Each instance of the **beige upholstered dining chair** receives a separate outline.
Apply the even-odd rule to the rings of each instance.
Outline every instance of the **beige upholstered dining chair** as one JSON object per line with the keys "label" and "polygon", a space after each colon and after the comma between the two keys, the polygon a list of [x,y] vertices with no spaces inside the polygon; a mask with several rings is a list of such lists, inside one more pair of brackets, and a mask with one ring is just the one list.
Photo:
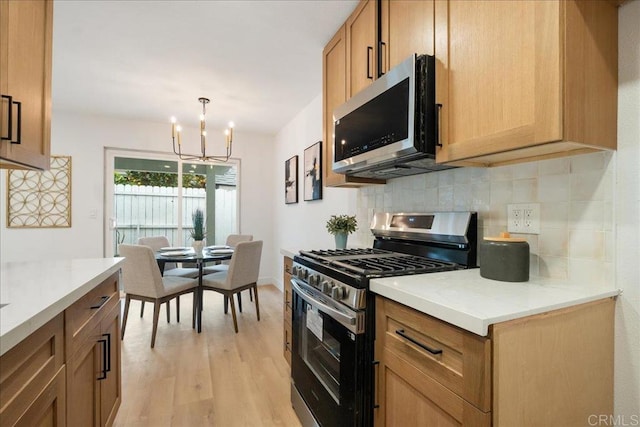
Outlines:
{"label": "beige upholstered dining chair", "polygon": [[238,331],[237,319],[233,295],[247,289],[252,289],[255,296],[256,313],[258,321],[260,320],[257,285],[263,241],[251,241],[237,243],[227,271],[220,271],[203,277],[203,289],[215,291],[221,293],[230,301],[235,333],[239,332]]}
{"label": "beige upholstered dining chair", "polygon": [[[231,234],[227,236],[226,245],[234,248],[238,243],[242,242],[253,241],[253,235],[247,235]],[[221,271],[225,271],[228,270],[228,261],[223,261],[219,264],[204,267],[203,274],[209,274]]]}
{"label": "beige upholstered dining chair", "polygon": [[[193,278],[197,278],[199,274],[198,268],[187,268],[177,267],[177,263],[165,263],[163,276],[173,276]],[[142,237],[138,238],[137,244],[148,246],[155,252],[159,251],[162,248],[171,246],[166,236],[150,236],[148,237]]]}
{"label": "beige upholstered dining chair", "polygon": [[[178,267],[176,263],[165,263],[162,275],[165,276],[169,276],[193,278],[197,278],[199,276],[199,272],[198,268],[192,268]],[[137,243],[139,245],[143,245],[148,246],[155,252],[159,251],[161,248],[170,247],[169,239],[165,236],[149,236],[147,237],[142,237],[138,238]],[[166,305],[167,319],[168,323],[170,320],[170,308],[168,300]],[[141,301],[140,317],[143,317],[145,305],[145,301]],[[176,299],[176,307],[179,307],[179,296]],[[179,313],[177,319],[179,322]]]}
{"label": "beige upholstered dining chair", "polygon": [[[153,251],[150,247],[142,245],[132,245],[120,244],[118,253],[126,258],[122,270],[123,288],[126,295],[121,334],[121,339],[124,339],[127,318],[131,299],[150,302],[154,303],[153,327],[151,341],[151,349],[155,345],[160,305],[187,293],[193,293],[193,301],[192,326],[195,327],[195,321],[196,297],[195,292],[198,285],[197,279],[172,276],[161,276]],[[177,319],[179,322],[179,305],[177,301]]]}

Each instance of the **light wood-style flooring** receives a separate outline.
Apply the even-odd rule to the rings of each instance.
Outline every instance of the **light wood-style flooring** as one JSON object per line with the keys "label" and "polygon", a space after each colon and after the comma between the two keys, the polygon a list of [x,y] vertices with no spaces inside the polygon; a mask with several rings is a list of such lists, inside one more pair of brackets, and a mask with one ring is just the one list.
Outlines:
{"label": "light wood-style flooring", "polygon": [[243,292],[243,314],[238,313],[239,334],[234,333],[231,314],[223,314],[223,295],[205,291],[202,334],[198,334],[191,326],[191,296],[181,296],[181,320],[178,324],[175,319],[175,301],[171,303],[171,323],[167,324],[163,305],[154,349],[150,348],[153,309],[151,304],[146,304],[144,317],[140,319],[140,303],[132,300],[125,336],[122,342],[122,402],[114,426],[232,426],[301,426],[290,404],[290,369],[284,358],[282,350],[283,332],[282,293],[273,285],[259,286],[261,321],[257,322],[254,303],[249,300],[248,292]]}

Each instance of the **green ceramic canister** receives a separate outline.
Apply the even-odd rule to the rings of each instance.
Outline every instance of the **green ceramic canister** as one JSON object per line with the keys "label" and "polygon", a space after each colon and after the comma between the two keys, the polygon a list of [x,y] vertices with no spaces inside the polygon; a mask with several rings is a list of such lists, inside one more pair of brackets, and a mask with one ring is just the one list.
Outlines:
{"label": "green ceramic canister", "polygon": [[529,266],[530,262],[529,255],[530,254],[529,245],[524,238],[514,238],[510,237],[509,233],[503,232],[500,237],[485,237],[480,245],[480,275],[485,278],[490,279],[508,282],[524,282],[529,280]]}

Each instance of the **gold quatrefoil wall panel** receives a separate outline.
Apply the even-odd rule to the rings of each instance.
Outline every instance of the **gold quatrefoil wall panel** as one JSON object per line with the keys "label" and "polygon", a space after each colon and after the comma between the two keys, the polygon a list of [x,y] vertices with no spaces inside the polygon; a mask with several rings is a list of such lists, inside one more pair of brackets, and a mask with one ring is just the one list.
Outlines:
{"label": "gold quatrefoil wall panel", "polygon": [[7,227],[14,228],[66,228],[71,227],[71,156],[50,156],[50,170],[41,172],[33,171],[12,170],[8,171],[7,212]]}

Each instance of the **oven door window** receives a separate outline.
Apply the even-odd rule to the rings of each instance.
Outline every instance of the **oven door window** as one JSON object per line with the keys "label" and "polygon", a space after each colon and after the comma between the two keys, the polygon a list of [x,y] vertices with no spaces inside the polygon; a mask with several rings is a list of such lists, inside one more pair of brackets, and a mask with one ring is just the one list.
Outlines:
{"label": "oven door window", "polygon": [[339,340],[332,334],[331,319],[325,320],[325,315],[310,304],[302,302],[303,307],[299,341],[298,353],[307,366],[329,393],[336,403],[340,403],[340,366],[341,346]]}

